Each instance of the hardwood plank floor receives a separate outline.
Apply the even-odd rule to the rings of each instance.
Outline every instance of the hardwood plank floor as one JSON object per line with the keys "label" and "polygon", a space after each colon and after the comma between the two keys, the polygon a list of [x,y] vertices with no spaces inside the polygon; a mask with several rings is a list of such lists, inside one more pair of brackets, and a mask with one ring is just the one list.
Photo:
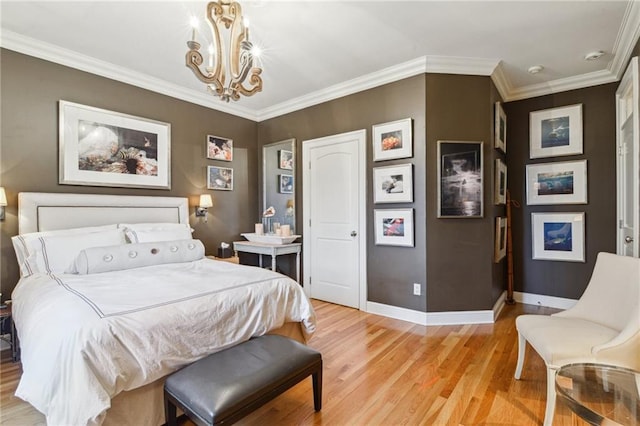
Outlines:
{"label": "hardwood plank floor", "polygon": [[[542,425],[546,396],[546,378],[544,364],[539,356],[529,348],[522,380],[516,381],[513,377],[517,356],[517,335],[514,324],[516,316],[525,313],[548,314],[556,311],[548,308],[520,304],[505,307],[495,324],[444,326],[424,326],[365,313],[341,306],[314,300],[318,321],[318,330],[308,344],[322,352],[324,361],[323,410],[316,414],[313,409],[311,379],[304,381],[237,423],[244,425]],[[20,363],[11,363],[9,351],[3,351],[0,366],[0,425],[45,425],[44,417],[28,404],[13,396],[21,373]],[[567,408],[558,403],[553,424],[559,426],[587,424],[575,418]],[[182,425],[194,425],[189,420]]]}

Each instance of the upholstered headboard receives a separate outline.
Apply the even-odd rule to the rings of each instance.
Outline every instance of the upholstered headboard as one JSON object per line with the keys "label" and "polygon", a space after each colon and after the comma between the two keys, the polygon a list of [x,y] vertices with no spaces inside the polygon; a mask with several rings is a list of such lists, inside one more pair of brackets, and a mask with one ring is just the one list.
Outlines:
{"label": "upholstered headboard", "polygon": [[121,223],[169,222],[174,223],[188,223],[189,215],[187,198],[177,197],[131,196],[82,194],[48,193],[26,193],[19,193],[19,234],[32,232]]}

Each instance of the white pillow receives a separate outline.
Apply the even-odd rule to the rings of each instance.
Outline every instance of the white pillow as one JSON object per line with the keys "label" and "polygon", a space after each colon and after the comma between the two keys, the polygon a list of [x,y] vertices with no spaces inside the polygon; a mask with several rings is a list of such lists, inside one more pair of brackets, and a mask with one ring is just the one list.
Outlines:
{"label": "white pillow", "polygon": [[12,242],[19,266],[21,276],[28,276],[37,272],[47,272],[39,269],[36,263],[37,257],[36,253],[41,252],[42,248],[40,237],[74,235],[78,235],[117,229],[117,224],[103,226],[76,228],[28,233],[15,236],[11,238]]}
{"label": "white pillow", "polygon": [[186,239],[184,240],[130,244],[102,247],[95,247],[82,250],[76,258],[69,272],[80,274],[90,274],[129,269],[162,264],[189,262],[204,258],[205,247],[199,239]]}
{"label": "white pillow", "polygon": [[192,239],[192,230],[188,224],[168,223],[142,223],[138,224],[119,224],[118,227],[123,228],[127,238],[130,243],[140,243],[166,241],[173,241],[187,239]]}
{"label": "white pillow", "polygon": [[34,255],[38,270],[48,273],[67,273],[74,260],[81,251],[87,248],[117,245],[122,245],[126,244],[123,232],[119,228],[86,234],[40,237],[41,246],[41,250]]}

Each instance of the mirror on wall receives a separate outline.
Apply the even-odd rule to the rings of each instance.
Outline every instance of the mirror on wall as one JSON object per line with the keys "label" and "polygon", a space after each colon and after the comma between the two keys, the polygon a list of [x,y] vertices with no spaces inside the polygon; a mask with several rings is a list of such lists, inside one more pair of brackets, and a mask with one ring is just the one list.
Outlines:
{"label": "mirror on wall", "polygon": [[[275,213],[270,222],[272,223],[288,224],[291,228],[291,233],[295,235],[295,177],[296,159],[295,144],[296,140],[294,138],[268,144],[263,146],[263,211],[273,205]],[[265,229],[265,233],[273,231]]]}

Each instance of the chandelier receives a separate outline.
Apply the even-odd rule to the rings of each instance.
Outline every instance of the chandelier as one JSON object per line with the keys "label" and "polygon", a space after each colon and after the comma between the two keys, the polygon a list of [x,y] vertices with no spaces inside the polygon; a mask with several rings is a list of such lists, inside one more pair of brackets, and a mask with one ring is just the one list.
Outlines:
{"label": "chandelier", "polygon": [[186,56],[186,66],[190,68],[199,80],[206,84],[209,91],[228,103],[230,99],[239,100],[240,95],[250,96],[262,90],[261,68],[253,64],[258,55],[257,49],[249,40],[249,31],[245,25],[240,4],[234,1],[224,0],[219,0],[207,4],[206,20],[209,25],[213,41],[209,44],[207,65],[203,67],[204,59],[199,50],[201,46],[196,40],[196,33],[197,21],[192,22],[192,37],[187,43],[189,50]]}

